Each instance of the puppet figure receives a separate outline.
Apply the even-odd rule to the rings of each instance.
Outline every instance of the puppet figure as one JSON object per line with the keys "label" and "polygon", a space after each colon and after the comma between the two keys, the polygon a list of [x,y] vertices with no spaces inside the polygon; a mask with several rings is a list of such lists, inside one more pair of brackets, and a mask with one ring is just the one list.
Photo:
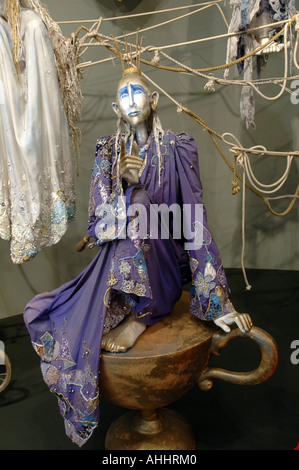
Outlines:
{"label": "puppet figure", "polygon": [[[101,385],[98,374],[101,348],[120,354],[133,346],[146,327],[168,316],[181,295],[183,285],[191,283],[190,310],[199,320],[214,322],[226,331],[230,329],[229,325],[235,322],[244,332],[252,327],[250,315],[236,313],[229,297],[230,292],[218,250],[207,224],[206,213],[202,203],[202,188],[199,174],[197,145],[192,137],[186,133],[176,134],[170,131],[164,132],[157,114],[158,93],[153,92],[137,67],[126,69],[118,85],[116,101],[112,106],[118,117],[117,132],[97,140],[90,190],[88,235],[94,238],[98,251],[90,265],[75,279],[49,293],[36,296],[26,307],[24,317],[34,348],[40,356],[43,377],[52,392],[58,397],[61,413],[64,418],[67,435],[80,446],[90,437],[99,420],[99,392]],[[179,221],[183,211],[187,213],[187,228],[182,235]],[[173,218],[169,212],[168,225],[162,213],[174,209]],[[162,232],[166,224],[169,231]]]}
{"label": "puppet figure", "polygon": [[[73,177],[73,166],[69,138],[69,124],[66,113],[58,79],[58,68],[60,79],[63,75],[62,64],[63,38],[58,27],[52,20],[38,0],[0,0],[0,52],[1,58],[0,83],[0,237],[10,241],[10,247],[12,262],[19,264],[34,257],[43,246],[49,246],[58,242],[68,228],[68,222],[75,217],[75,199]],[[52,40],[55,35],[57,39],[56,46],[60,46],[54,55]],[[66,98],[65,103],[70,101]]]}

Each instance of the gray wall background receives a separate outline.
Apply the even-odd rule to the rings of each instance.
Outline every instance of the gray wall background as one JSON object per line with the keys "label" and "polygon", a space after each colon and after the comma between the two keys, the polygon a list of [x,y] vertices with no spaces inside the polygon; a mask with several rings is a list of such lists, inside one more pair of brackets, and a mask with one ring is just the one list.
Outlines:
{"label": "gray wall background", "polygon": [[[77,219],[70,224],[68,232],[57,245],[44,249],[36,258],[20,266],[13,265],[10,259],[8,242],[0,239],[1,278],[0,289],[0,318],[22,313],[26,304],[35,294],[53,289],[78,275],[96,254],[94,250],[86,250],[80,254],[75,251],[75,244],[85,235],[90,178],[97,138],[115,131],[116,117],[111,107],[121,70],[120,63],[115,60],[85,68],[82,82],[83,102],[81,126],[82,136],[79,164],[79,177],[76,181],[77,207]],[[256,95],[256,129],[247,130],[239,115],[240,86],[216,86],[216,92],[207,92],[204,88],[206,81],[198,77],[174,73],[144,66],[143,71],[179,102],[196,112],[208,125],[219,133],[233,132],[245,147],[260,144],[271,150],[287,151],[299,149],[298,126],[298,106],[291,104],[290,93],[285,93],[279,100],[266,101]],[[233,197],[231,191],[232,174],[203,128],[188,116],[178,114],[175,105],[160,92],[159,113],[164,129],[169,128],[177,132],[185,131],[193,135],[199,146],[199,159],[209,225],[218,245],[226,268],[239,268],[242,244],[241,231],[242,200],[241,193]],[[299,270],[298,248],[298,203],[286,217],[276,217],[268,211],[263,201],[247,190],[246,195],[246,247],[245,264],[247,268],[294,270]],[[82,24],[81,20],[107,18],[200,3],[195,1],[171,0],[107,0],[49,0],[44,2],[55,21],[70,20],[80,20],[79,24],[61,24],[63,34],[68,37]],[[144,33],[145,37],[144,45],[159,46],[192,40],[226,33],[226,26],[216,6],[202,12]],[[190,66],[200,68],[224,63],[226,54],[226,38],[165,50],[169,55]],[[189,10],[119,20],[103,21],[100,30],[104,34],[120,35],[124,26],[127,33],[151,26],[190,11]],[[281,157],[253,157],[252,164],[256,176],[266,184],[276,181],[283,173],[286,161]],[[283,75],[283,54],[277,54],[270,57],[263,78]],[[291,173],[282,193],[293,194],[298,183],[298,158],[293,163]],[[105,59],[111,54],[103,47],[91,47],[83,57],[83,61]],[[289,199],[273,202],[273,208],[280,212],[288,206]],[[232,16],[228,0],[222,7],[228,22]],[[264,89],[271,97],[278,93],[279,87]],[[234,67],[230,72],[230,78],[238,78],[237,71]],[[222,146],[227,156],[231,158],[228,147]],[[144,58],[151,59],[153,55],[147,54]],[[163,58],[160,63],[169,64]],[[224,76],[221,70],[216,76]]]}

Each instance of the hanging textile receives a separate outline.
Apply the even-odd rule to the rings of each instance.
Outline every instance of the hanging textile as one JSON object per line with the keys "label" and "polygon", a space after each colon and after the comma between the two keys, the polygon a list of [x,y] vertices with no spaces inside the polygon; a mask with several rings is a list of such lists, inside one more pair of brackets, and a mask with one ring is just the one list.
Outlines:
{"label": "hanging textile", "polygon": [[13,32],[5,16],[5,2],[0,1],[0,10],[0,170],[0,237],[10,241],[11,258],[14,263],[19,264],[35,256],[43,246],[49,246],[58,242],[67,230],[69,221],[73,219],[76,211],[75,204],[72,157],[69,141],[69,128],[60,92],[52,43],[45,24],[38,14],[28,8],[22,8],[19,15],[20,25],[20,44],[18,56],[18,67],[16,68],[13,57],[14,51]]}
{"label": "hanging textile", "polygon": [[[265,26],[291,18],[296,12],[294,0],[231,0],[232,16],[228,31],[229,33],[244,31],[244,34],[229,37],[227,44],[227,50],[226,63],[229,63],[255,51],[263,42],[272,38],[278,31],[282,29],[283,25],[271,26],[258,30],[250,34],[246,33],[246,29]],[[250,127],[255,127],[255,104],[253,88],[249,85],[243,85],[240,100],[240,110],[241,118],[245,121],[247,129]],[[251,82],[253,75],[253,60],[251,56],[238,64],[238,72],[243,75],[244,81]],[[257,66],[257,73],[259,77],[262,67],[267,63],[267,55],[262,54],[256,56]],[[225,72],[225,77],[228,76],[229,71],[227,68]],[[283,35],[281,35],[278,41],[283,41]]]}

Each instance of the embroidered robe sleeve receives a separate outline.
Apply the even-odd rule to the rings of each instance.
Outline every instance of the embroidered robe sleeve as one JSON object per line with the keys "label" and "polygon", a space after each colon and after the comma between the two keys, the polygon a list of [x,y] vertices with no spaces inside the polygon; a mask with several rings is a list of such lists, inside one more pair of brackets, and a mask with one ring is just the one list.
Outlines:
{"label": "embroidered robe sleeve", "polygon": [[[182,202],[185,208],[184,212],[193,206],[188,222],[190,229],[192,229],[194,239],[188,250],[190,267],[192,275],[192,285],[190,295],[190,304],[191,312],[201,319],[208,320],[212,320],[224,315],[235,311],[235,310],[229,298],[230,292],[226,277],[217,246],[208,226],[206,210],[203,204],[203,193],[199,170],[197,145],[192,137],[186,134],[177,135],[176,152],[177,152],[176,159],[180,183],[180,190]],[[195,244],[199,240],[201,244]]]}
{"label": "embroidered robe sleeve", "polygon": [[126,213],[125,200],[121,183],[117,183],[115,175],[113,174],[114,144],[114,137],[99,139],[96,145],[95,158],[94,166],[92,171],[89,202],[89,218],[87,232],[91,237],[95,238],[97,245],[101,245],[106,242],[121,238],[125,229]]}
{"label": "embroidered robe sleeve", "polygon": [[[129,313],[129,307],[136,306],[135,296],[139,297],[139,304],[136,313],[147,305],[152,296],[148,278],[147,269],[143,251],[145,250],[142,242],[137,235],[135,240],[133,232],[127,237],[127,215],[133,187],[123,190],[122,181],[117,182],[113,165],[114,159],[114,137],[101,139],[97,141],[94,166],[92,171],[89,204],[89,219],[87,233],[96,240],[96,244],[100,246],[109,242],[116,241],[111,245],[112,258],[106,287],[114,289],[113,298],[110,303],[114,309],[114,316],[119,316],[117,304],[127,307],[125,312]],[[120,297],[119,292],[125,295]]]}

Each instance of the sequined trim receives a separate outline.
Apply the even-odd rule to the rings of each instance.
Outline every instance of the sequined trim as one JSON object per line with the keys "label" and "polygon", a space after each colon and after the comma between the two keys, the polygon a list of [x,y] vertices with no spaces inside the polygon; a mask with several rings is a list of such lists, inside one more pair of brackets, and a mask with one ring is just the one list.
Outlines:
{"label": "sequined trim", "polygon": [[[40,343],[44,345],[44,349],[39,349],[40,353],[44,353],[50,345],[51,352],[51,362],[47,362],[44,355],[41,365],[41,369],[44,380],[50,390],[58,399],[60,411],[65,421],[66,434],[76,443],[81,446],[89,438],[97,424],[98,424],[94,414],[98,407],[99,398],[98,387],[98,377],[93,372],[89,363],[89,358],[92,350],[83,342],[81,351],[81,358],[77,358],[78,363],[71,357],[69,344],[64,335],[64,328],[61,332],[62,336],[60,342],[56,339],[53,350],[51,341],[52,335],[48,332],[43,335]],[[72,402],[70,398],[74,393],[76,400]],[[81,425],[76,429],[76,423]]]}

